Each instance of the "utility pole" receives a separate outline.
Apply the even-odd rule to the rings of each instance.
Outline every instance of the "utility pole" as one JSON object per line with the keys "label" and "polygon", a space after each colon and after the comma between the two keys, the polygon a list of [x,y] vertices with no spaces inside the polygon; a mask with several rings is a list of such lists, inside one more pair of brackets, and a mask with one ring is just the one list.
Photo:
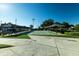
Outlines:
{"label": "utility pole", "polygon": [[17,32],[17,17],[15,20],[15,32]]}
{"label": "utility pole", "polygon": [[1,24],[2,24],[2,20],[0,21],[1,31],[1,36],[3,36],[3,32]]}
{"label": "utility pole", "polygon": [[39,24],[39,19],[38,22],[38,29],[40,25]]}
{"label": "utility pole", "polygon": [[32,22],[33,20],[33,28],[34,26],[35,19],[33,17]]}
{"label": "utility pole", "polygon": [[2,19],[0,22],[0,26],[2,23]]}
{"label": "utility pole", "polygon": [[17,17],[15,20],[15,25],[17,25]]}

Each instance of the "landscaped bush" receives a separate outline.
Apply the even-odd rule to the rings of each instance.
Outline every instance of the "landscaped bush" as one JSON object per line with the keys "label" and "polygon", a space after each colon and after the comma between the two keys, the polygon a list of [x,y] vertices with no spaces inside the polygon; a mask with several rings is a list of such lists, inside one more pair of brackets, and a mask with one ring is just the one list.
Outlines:
{"label": "landscaped bush", "polygon": [[57,31],[63,34],[66,32],[70,32],[67,30],[63,30],[63,29],[59,31]]}
{"label": "landscaped bush", "polygon": [[78,36],[79,36],[79,32],[65,32],[66,35]]}

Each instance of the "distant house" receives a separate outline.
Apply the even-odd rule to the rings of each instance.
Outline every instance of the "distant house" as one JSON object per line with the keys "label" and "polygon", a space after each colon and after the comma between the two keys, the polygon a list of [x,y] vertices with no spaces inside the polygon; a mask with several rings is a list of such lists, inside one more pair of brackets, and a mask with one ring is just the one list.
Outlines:
{"label": "distant house", "polygon": [[52,25],[47,27],[49,31],[50,30],[53,31],[57,31],[64,30],[65,29],[63,25],[61,24],[54,24]]}
{"label": "distant house", "polygon": [[5,33],[5,34],[8,33],[9,34],[10,33],[14,33],[24,31],[29,31],[31,29],[29,27],[16,25],[11,23],[3,23],[5,24],[1,24],[0,32]]}

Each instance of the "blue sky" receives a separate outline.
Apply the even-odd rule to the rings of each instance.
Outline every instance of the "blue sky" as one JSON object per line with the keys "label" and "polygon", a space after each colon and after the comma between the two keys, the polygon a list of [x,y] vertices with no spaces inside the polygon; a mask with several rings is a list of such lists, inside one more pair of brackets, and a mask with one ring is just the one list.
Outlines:
{"label": "blue sky", "polygon": [[5,23],[10,22],[15,23],[15,19],[17,18],[17,24],[21,25],[28,26],[33,23],[32,20],[34,17],[35,21],[35,27],[36,27],[41,24],[44,20],[51,18],[55,20],[56,21],[61,22],[66,21],[70,23],[71,24],[78,24],[79,22],[79,4],[66,4],[68,3],[64,4],[66,3],[62,4],[56,4],[50,3],[52,4],[48,3],[50,4],[46,3],[18,3],[14,4],[0,4],[0,22],[2,19],[2,23],[3,23],[7,22]]}

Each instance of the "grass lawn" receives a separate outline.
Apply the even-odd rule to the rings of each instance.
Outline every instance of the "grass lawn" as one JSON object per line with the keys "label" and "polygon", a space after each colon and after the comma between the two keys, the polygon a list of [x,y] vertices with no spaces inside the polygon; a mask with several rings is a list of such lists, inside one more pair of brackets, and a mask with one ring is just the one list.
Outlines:
{"label": "grass lawn", "polygon": [[79,36],[74,35],[70,35],[62,34],[51,31],[36,31],[32,33],[32,35],[43,36],[47,36],[58,37],[62,37],[75,38],[79,38]]}
{"label": "grass lawn", "polygon": [[40,36],[46,35],[47,36],[52,35],[56,35],[56,32],[50,31],[33,31],[35,32],[31,33],[31,35],[42,35]]}
{"label": "grass lawn", "polygon": [[17,35],[7,36],[2,36],[2,38],[13,38],[24,39],[30,39],[30,37],[26,34],[19,34],[21,35]]}
{"label": "grass lawn", "polygon": [[67,35],[53,35],[53,37],[62,37],[73,38],[79,38],[79,36]]}
{"label": "grass lawn", "polygon": [[2,44],[0,44],[0,49],[3,48],[14,47],[12,45]]}

